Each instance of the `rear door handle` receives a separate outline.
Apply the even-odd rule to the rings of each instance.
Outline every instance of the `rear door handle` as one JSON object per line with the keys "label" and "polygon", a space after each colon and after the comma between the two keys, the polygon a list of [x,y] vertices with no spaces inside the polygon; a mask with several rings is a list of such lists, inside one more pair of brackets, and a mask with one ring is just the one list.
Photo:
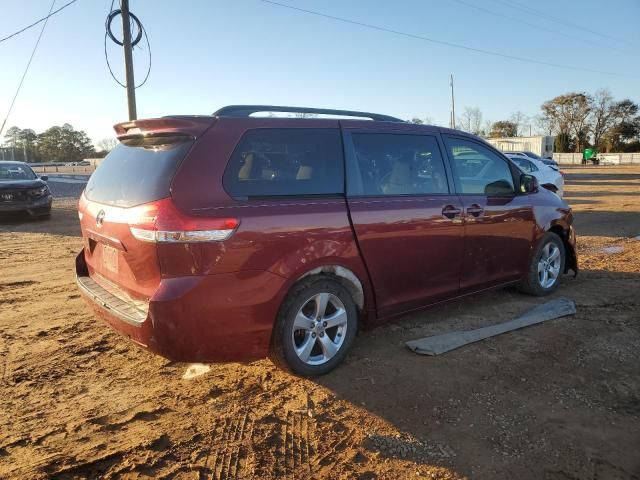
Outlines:
{"label": "rear door handle", "polygon": [[456,207],[453,205],[447,205],[443,207],[442,211],[442,215],[450,219],[454,219],[456,217],[461,215],[462,211],[460,208]]}
{"label": "rear door handle", "polygon": [[466,212],[474,217],[478,217],[482,215],[484,213],[484,209],[479,205],[474,203],[475,204],[473,204],[466,208]]}

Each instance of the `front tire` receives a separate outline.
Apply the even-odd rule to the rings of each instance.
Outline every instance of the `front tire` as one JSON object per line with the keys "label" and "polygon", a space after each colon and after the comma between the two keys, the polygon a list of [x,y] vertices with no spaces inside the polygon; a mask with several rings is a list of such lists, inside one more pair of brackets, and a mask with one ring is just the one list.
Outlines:
{"label": "front tire", "polygon": [[303,281],[293,287],[282,306],[275,326],[272,339],[271,358],[278,365],[298,375],[308,377],[323,375],[331,371],[343,361],[355,338],[358,325],[357,308],[348,290],[337,281],[325,276],[317,276]]}
{"label": "front tire", "polygon": [[557,289],[560,281],[560,276],[565,271],[566,253],[564,243],[558,235],[552,232],[547,232],[543,236],[531,260],[527,274],[521,284],[521,290],[529,294],[536,296],[545,296],[550,294]]}

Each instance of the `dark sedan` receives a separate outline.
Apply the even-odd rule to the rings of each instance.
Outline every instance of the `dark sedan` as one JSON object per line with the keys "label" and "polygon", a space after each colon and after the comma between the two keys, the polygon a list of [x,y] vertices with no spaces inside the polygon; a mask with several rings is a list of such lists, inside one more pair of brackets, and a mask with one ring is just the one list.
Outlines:
{"label": "dark sedan", "polygon": [[11,212],[26,212],[35,217],[45,217],[50,215],[53,198],[46,182],[47,176],[38,177],[26,163],[11,161],[0,161],[0,213]]}

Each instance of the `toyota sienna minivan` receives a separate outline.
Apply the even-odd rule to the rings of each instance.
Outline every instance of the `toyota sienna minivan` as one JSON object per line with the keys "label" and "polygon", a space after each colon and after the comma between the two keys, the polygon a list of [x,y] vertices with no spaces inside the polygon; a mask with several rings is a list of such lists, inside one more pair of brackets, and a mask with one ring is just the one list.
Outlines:
{"label": "toyota sienna minivan", "polygon": [[[78,286],[94,312],[112,327],[142,347],[176,361],[201,362],[248,361],[267,356],[297,374],[311,377],[329,372],[344,359],[360,327],[379,324],[400,315],[473,293],[514,284],[530,295],[547,295],[557,289],[561,274],[577,270],[572,211],[562,199],[538,185],[534,177],[524,174],[496,149],[476,136],[445,128],[411,124],[389,116],[361,112],[273,106],[229,106],[209,116],[174,116],[116,124],[119,143],[89,179],[78,205],[84,246],[76,261]],[[264,112],[304,113],[303,118],[255,116]]]}

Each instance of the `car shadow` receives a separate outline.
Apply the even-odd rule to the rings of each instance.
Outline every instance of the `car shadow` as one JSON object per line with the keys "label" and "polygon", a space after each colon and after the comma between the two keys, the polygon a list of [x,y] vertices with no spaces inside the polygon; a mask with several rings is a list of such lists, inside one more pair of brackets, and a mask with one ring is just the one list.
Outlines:
{"label": "car shadow", "polygon": [[49,235],[76,236],[81,235],[77,211],[77,200],[71,200],[61,201],[54,199],[54,202],[50,217],[31,217],[27,212],[15,212],[0,214],[0,234],[8,232],[23,233],[40,233]]}
{"label": "car shadow", "polygon": [[[582,210],[575,213],[575,220],[574,224],[578,237],[583,236],[623,237],[633,237],[640,235],[640,231],[638,225],[638,220],[640,213],[633,211],[612,211]],[[577,204],[578,202],[572,202]]]}
{"label": "car shadow", "polygon": [[573,173],[570,171],[565,171],[565,177],[568,181],[573,182],[583,181],[590,182],[595,182],[602,183],[599,181],[604,180],[614,184],[614,181],[626,180],[627,181],[640,180],[640,174],[636,173],[617,173],[613,174],[609,173]]}
{"label": "car shadow", "polygon": [[[632,409],[615,419],[623,422],[640,413],[640,397],[635,393],[640,386],[634,371],[636,363],[631,356],[617,368],[618,360],[610,358],[612,349],[630,355],[639,336],[632,320],[639,305],[632,292],[640,290],[640,274],[586,271],[576,279],[565,277],[558,292],[544,299],[527,296],[512,289],[492,291],[404,317],[400,320],[360,334],[345,364],[316,382],[352,404],[393,425],[401,432],[400,436],[381,434],[372,428],[365,446],[369,453],[385,458],[410,459],[420,464],[431,456],[442,466],[455,466],[455,470],[473,478],[495,478],[495,472],[524,472],[523,478],[547,478],[547,473],[571,468],[562,455],[588,464],[587,451],[630,475],[634,460],[623,447],[611,449],[599,426],[606,423],[611,410]],[[562,295],[576,301],[577,314],[481,341],[435,357],[416,355],[404,345],[406,341],[453,331],[477,328],[513,319],[535,306]],[[615,435],[630,441],[637,438],[634,425],[618,426]],[[607,318],[612,327],[603,327],[603,318]],[[617,304],[611,304],[613,297],[621,299]],[[624,385],[634,375],[633,385]]]}
{"label": "car shadow", "polygon": [[[583,197],[601,197],[624,196],[640,196],[640,184],[638,184],[638,190],[629,192],[621,191],[591,190],[587,193],[570,191],[564,193],[564,198]],[[590,185],[593,186],[593,184]]]}

